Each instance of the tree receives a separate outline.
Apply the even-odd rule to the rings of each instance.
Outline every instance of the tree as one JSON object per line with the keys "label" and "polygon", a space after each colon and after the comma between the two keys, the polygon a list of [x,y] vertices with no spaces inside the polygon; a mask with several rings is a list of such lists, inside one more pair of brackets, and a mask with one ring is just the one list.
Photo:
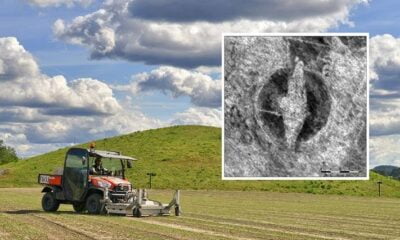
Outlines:
{"label": "tree", "polygon": [[16,154],[16,151],[11,147],[4,145],[4,141],[2,140],[0,140],[0,165],[3,164],[11,162],[15,162],[18,161],[18,158]]}

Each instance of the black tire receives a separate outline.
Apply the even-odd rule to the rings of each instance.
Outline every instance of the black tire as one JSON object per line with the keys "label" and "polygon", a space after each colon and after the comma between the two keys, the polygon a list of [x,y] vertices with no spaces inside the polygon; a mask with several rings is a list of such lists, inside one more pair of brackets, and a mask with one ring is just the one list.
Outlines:
{"label": "black tire", "polygon": [[87,198],[85,207],[89,214],[96,214],[105,213],[105,209],[103,205],[102,200],[103,199],[102,195],[97,193],[93,193]]}
{"label": "black tire", "polygon": [[51,192],[47,192],[47,193],[43,195],[42,200],[42,207],[44,211],[49,212],[53,212],[58,210],[60,204],[58,200],[55,198],[55,194]]}
{"label": "black tire", "polygon": [[181,207],[177,206],[175,208],[175,216],[180,216],[181,213],[180,208]]}
{"label": "black tire", "polygon": [[77,203],[73,203],[73,208],[75,212],[80,213],[85,211],[86,209],[86,205],[85,207],[86,203],[84,202],[75,202]]}
{"label": "black tire", "polygon": [[141,212],[139,208],[134,208],[133,212],[133,216],[139,218],[142,216]]}

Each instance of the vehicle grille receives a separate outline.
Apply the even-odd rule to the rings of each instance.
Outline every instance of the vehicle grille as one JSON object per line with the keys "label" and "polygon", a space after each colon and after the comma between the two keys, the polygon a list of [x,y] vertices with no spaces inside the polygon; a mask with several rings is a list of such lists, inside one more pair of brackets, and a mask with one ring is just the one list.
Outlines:
{"label": "vehicle grille", "polygon": [[125,192],[130,191],[130,185],[121,185],[121,184],[117,186],[116,191],[124,191]]}

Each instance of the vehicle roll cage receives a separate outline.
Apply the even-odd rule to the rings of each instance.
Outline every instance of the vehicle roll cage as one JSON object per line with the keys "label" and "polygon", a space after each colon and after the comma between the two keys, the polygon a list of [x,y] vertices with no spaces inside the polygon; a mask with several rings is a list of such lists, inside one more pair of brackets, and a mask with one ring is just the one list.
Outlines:
{"label": "vehicle roll cage", "polygon": [[[132,157],[122,155],[121,152],[113,151],[96,150],[93,148],[88,149],[82,148],[70,148],[66,155],[66,159],[67,157],[69,152],[76,150],[83,150],[87,152],[87,157],[82,161],[86,161],[87,162],[82,165],[86,165],[86,168],[89,173],[90,167],[89,162],[90,162],[88,157],[95,157],[106,158],[114,160],[119,160],[121,161],[122,169],[122,177],[125,178],[125,167],[130,168],[132,167],[132,163],[133,161],[137,161],[138,160]],[[66,161],[65,160],[64,167],[65,168]],[[126,165],[123,163],[126,162]]]}

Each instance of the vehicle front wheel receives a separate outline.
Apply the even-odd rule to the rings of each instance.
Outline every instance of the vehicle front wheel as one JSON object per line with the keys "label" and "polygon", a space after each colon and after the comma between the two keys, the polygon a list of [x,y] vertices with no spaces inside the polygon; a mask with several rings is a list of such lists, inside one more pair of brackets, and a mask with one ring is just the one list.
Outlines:
{"label": "vehicle front wheel", "polygon": [[102,206],[104,205],[102,202],[102,195],[97,193],[93,193],[87,198],[86,203],[86,208],[89,214],[96,214],[105,213],[105,208]]}
{"label": "vehicle front wheel", "polygon": [[73,203],[73,207],[74,211],[79,213],[84,212],[86,208],[85,207],[85,202],[76,202],[78,203]]}
{"label": "vehicle front wheel", "polygon": [[137,208],[134,208],[133,212],[133,216],[139,218],[142,216],[141,213],[140,209],[136,207]]}
{"label": "vehicle front wheel", "polygon": [[55,194],[51,192],[48,192],[44,194],[42,198],[42,206],[43,210],[49,212],[53,212],[58,210],[60,204],[58,200],[55,198]]}
{"label": "vehicle front wheel", "polygon": [[180,216],[181,213],[180,208],[179,206],[176,206],[174,210],[175,210],[175,216]]}

